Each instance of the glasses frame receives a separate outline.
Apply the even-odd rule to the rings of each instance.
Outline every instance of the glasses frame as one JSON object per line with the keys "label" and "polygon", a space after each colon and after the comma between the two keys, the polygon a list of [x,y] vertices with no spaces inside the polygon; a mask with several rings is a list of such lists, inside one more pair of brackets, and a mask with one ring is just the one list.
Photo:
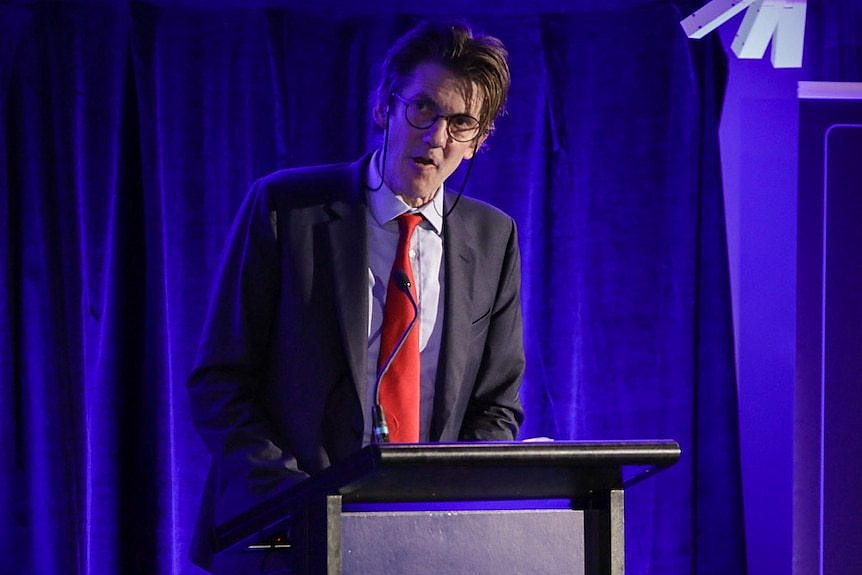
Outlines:
{"label": "glasses frame", "polygon": [[[446,121],[446,130],[449,137],[458,142],[463,143],[468,143],[473,141],[480,137],[483,133],[480,120],[469,114],[459,113],[446,115],[437,113],[430,121],[427,125],[418,125],[412,121],[408,112],[409,105],[425,100],[434,105],[439,113],[439,108],[435,102],[428,98],[407,99],[396,92],[392,92],[391,95],[396,98],[403,104],[404,116],[410,126],[416,129],[423,130],[427,129],[436,124],[438,120],[442,118]],[[458,118],[468,118],[476,123],[475,134],[467,139],[462,139],[453,133],[451,119]]]}

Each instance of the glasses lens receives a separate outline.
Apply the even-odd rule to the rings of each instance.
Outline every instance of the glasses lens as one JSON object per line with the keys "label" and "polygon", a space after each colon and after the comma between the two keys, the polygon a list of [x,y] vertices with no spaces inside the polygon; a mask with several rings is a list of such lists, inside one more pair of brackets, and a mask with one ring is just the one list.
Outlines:
{"label": "glasses lens", "polygon": [[413,127],[420,129],[424,129],[429,127],[434,124],[438,116],[436,107],[428,101],[420,99],[406,102],[406,115],[409,122]]}
{"label": "glasses lens", "polygon": [[460,114],[449,116],[448,123],[448,128],[450,136],[457,141],[464,142],[470,141],[478,135],[479,127],[479,121],[472,116]]}

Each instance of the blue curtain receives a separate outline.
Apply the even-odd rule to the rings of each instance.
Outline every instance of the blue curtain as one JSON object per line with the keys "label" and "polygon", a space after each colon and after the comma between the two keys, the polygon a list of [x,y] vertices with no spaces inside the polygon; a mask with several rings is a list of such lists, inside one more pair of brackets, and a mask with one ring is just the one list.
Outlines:
{"label": "blue curtain", "polygon": [[209,287],[230,222],[252,180],[280,167],[353,159],[378,141],[368,113],[378,65],[390,42],[424,15],[462,16],[508,45],[514,82],[506,116],[476,162],[466,191],[512,213],[520,227],[528,368],[522,394],[528,416],[521,435],[574,439],[676,438],[684,450],[680,463],[626,494],[629,574],[721,574],[745,572],[734,359],[717,128],[724,78],[724,56],[716,38],[690,43],[677,22],[694,7],[667,1],[493,3],[465,8],[446,0],[423,12],[392,1],[373,11],[347,3],[245,2],[213,2],[12,2],[0,6],[0,439],[2,450],[0,553],[2,572],[25,574],[196,573],[187,553],[209,456],[191,425],[184,385],[203,320]]}

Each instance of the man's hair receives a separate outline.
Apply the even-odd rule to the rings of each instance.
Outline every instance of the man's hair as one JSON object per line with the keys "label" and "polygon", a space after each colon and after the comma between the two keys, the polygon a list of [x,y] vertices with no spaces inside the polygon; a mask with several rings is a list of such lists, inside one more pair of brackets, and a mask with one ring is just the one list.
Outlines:
{"label": "man's hair", "polygon": [[377,89],[376,105],[385,110],[390,101],[392,93],[400,89],[402,85],[420,64],[430,62],[439,64],[466,81],[466,97],[469,103],[473,97],[472,90],[475,82],[481,103],[479,118],[482,133],[488,133],[494,128],[494,122],[503,112],[510,84],[510,75],[507,61],[508,53],[500,40],[489,35],[474,36],[470,28],[466,23],[458,21],[425,21],[400,38],[390,49],[382,66],[380,82]]}

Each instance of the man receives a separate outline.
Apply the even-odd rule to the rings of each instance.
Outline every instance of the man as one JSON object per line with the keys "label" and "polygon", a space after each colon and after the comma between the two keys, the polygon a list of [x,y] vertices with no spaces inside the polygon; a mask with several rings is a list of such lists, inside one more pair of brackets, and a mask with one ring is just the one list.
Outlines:
{"label": "man", "polygon": [[[505,49],[495,37],[474,37],[464,24],[424,23],[396,42],[385,60],[372,117],[383,131],[382,148],[352,164],[284,170],[256,182],[236,218],[217,280],[196,363],[188,383],[195,422],[214,458],[197,532],[196,560],[205,566],[210,561],[212,528],[273,493],[324,469],[375,439],[371,413],[381,404],[394,441],[514,440],[523,416],[517,393],[524,367],[521,318],[519,253],[514,221],[498,210],[468,197],[443,192],[443,183],[465,159],[472,159],[490,133],[504,103],[510,82]],[[388,299],[399,299],[409,315],[396,324]]]}

